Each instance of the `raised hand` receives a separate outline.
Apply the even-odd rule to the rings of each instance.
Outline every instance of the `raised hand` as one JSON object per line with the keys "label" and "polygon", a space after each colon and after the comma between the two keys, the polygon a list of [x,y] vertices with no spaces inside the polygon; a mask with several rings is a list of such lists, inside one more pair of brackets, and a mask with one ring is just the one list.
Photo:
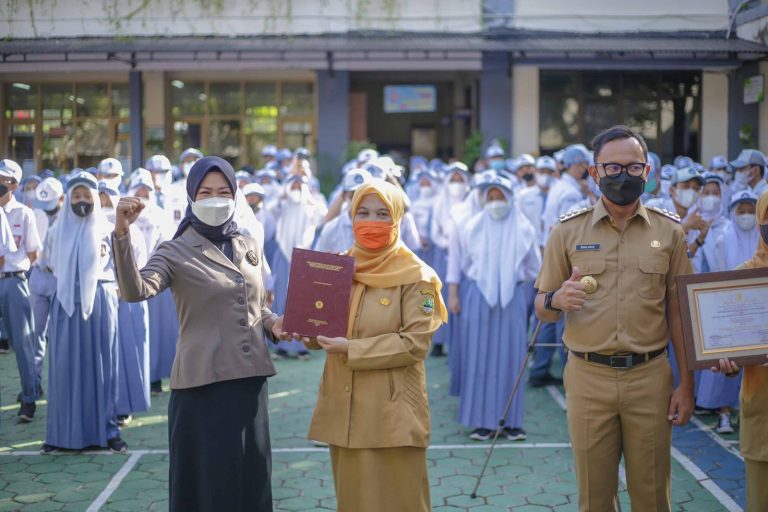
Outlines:
{"label": "raised hand", "polygon": [[117,237],[124,237],[128,232],[130,225],[134,223],[141,213],[145,206],[139,198],[131,197],[124,197],[120,199],[116,208],[116,216],[114,232]]}

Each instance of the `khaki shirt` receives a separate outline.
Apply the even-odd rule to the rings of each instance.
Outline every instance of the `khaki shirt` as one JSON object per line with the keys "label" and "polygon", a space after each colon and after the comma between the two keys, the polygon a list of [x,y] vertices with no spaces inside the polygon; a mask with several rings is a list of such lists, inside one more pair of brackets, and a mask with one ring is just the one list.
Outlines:
{"label": "khaki shirt", "polygon": [[432,283],[421,282],[386,289],[366,288],[358,310],[349,313],[355,316],[353,335],[349,342],[348,355],[328,354],[319,388],[318,397],[309,432],[309,438],[342,447],[355,448],[427,447],[429,443],[430,417],[427,393],[424,360],[428,353],[432,336],[441,324],[440,313],[425,306],[426,301],[435,297],[435,287]]}
{"label": "khaki shirt", "polygon": [[542,292],[555,291],[570,277],[573,267],[579,267],[581,275],[594,277],[598,285],[596,292],[588,295],[582,310],[565,314],[564,344],[571,350],[609,354],[620,352],[646,353],[666,347],[670,339],[666,311],[668,297],[676,298],[676,275],[692,273],[684,232],[674,215],[640,205],[635,215],[627,221],[623,232],[619,231],[600,200],[594,207],[566,215],[551,233],[545,251],[544,262],[535,286]]}

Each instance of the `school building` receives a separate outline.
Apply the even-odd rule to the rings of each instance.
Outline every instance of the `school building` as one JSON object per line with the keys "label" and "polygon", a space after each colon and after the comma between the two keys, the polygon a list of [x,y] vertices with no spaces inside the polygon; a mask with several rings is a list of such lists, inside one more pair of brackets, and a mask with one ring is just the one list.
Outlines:
{"label": "school building", "polygon": [[704,162],[717,153],[735,156],[744,146],[768,150],[768,112],[764,97],[767,56],[768,7],[758,1],[716,0],[660,0],[603,2],[594,0],[192,0],[57,1],[53,2],[9,2],[0,8],[0,25],[7,36],[0,43],[0,152],[22,163],[26,171],[92,166],[107,156],[117,156],[133,169],[157,151],[176,159],[180,151],[192,145],[241,165],[259,166],[264,145],[312,148],[323,172],[336,172],[350,142],[367,140],[398,156],[459,157],[496,137],[506,142],[512,152],[550,153],[569,143],[588,141],[602,128],[620,121],[638,129],[663,160],[682,153]]}

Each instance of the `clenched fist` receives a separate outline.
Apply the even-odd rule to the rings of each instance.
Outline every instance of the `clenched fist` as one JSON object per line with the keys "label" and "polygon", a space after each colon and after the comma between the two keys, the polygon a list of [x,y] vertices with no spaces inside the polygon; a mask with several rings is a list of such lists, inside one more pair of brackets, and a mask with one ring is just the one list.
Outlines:
{"label": "clenched fist", "polygon": [[131,197],[124,197],[120,199],[116,208],[116,216],[114,232],[116,237],[121,238],[127,234],[129,229],[130,225],[136,221],[145,206],[139,198]]}

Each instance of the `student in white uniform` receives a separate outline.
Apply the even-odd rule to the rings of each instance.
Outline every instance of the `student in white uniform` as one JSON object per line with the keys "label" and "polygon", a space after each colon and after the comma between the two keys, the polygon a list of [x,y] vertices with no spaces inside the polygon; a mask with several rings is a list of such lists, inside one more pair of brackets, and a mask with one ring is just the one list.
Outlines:
{"label": "student in white uniform", "polygon": [[[62,184],[54,178],[45,178],[36,189],[36,197],[33,203],[36,209],[46,215],[46,230],[40,233],[40,237],[43,242],[43,247],[31,270],[29,279],[30,297],[34,319],[36,347],[35,352],[35,361],[36,371],[39,381],[42,377],[43,363],[46,351],[46,340],[51,307],[57,284],[56,279],[49,264],[49,255],[46,249],[49,229],[55,224],[64,200],[64,192]],[[41,387],[40,398],[43,394]]]}
{"label": "student in white uniform", "polygon": [[729,162],[725,156],[719,155],[715,155],[710,161],[709,171],[721,177],[725,185],[730,185],[733,179],[733,175],[730,168]]}
{"label": "student in white uniform", "polygon": [[22,170],[16,162],[7,159],[0,161],[0,204],[10,226],[16,250],[5,255],[4,262],[0,276],[0,313],[3,323],[3,331],[9,339],[15,353],[22,389],[21,406],[17,416],[23,423],[33,420],[36,408],[35,402],[38,397],[41,384],[35,369],[35,330],[28,283],[26,275],[35,261],[42,246],[37,230],[34,215],[31,209],[18,202],[13,196],[22,178]]}
{"label": "student in white uniform", "polygon": [[[117,190],[123,189],[124,170],[120,161],[114,158],[108,158],[101,161],[98,166],[96,176],[99,181],[107,183],[111,188],[119,189]],[[77,175],[74,169],[72,175]]]}
{"label": "student in white uniform", "polygon": [[170,161],[166,156],[157,154],[152,156],[146,161],[145,168],[151,173],[154,185],[155,201],[159,207],[164,208],[167,189],[171,183],[171,165]]}
{"label": "student in white uniform", "polygon": [[542,156],[537,159],[535,163],[534,186],[525,188],[518,191],[517,196],[517,201],[523,213],[533,226],[537,234],[538,245],[543,248],[546,244],[548,232],[544,227],[544,222],[543,217],[550,192],[557,182],[558,178],[556,161],[551,156]]}
{"label": "student in white uniform", "polygon": [[195,162],[203,157],[203,153],[195,148],[189,148],[182,152],[179,158],[179,167],[183,178],[166,186],[167,192],[165,195],[164,207],[166,211],[171,217],[174,226],[178,226],[185,214],[186,208],[188,203],[187,199],[186,184],[190,169]]}
{"label": "student in white uniform", "polygon": [[696,204],[704,184],[704,177],[692,167],[677,168],[673,173],[669,198],[660,198],[648,201],[647,206],[668,211],[678,215],[682,220],[682,226],[687,234],[694,230],[698,230],[704,228],[705,222],[697,211]]}
{"label": "student in white uniform", "polygon": [[580,145],[568,146],[562,155],[563,169],[561,177],[550,190],[544,213],[544,230],[548,233],[558,223],[561,216],[574,209],[589,206],[595,199],[587,183],[589,177],[588,170],[590,163],[590,153]]}
{"label": "student in white uniform", "polygon": [[746,149],[741,151],[737,159],[729,163],[734,171],[734,177],[733,188],[736,193],[747,189],[758,197],[765,191],[768,190],[768,183],[765,178],[765,168],[766,160],[764,155],[760,151],[753,149]]}
{"label": "student in white uniform", "polygon": [[368,171],[361,169],[353,169],[345,174],[342,179],[342,193],[341,197],[342,203],[339,213],[336,217],[325,223],[317,240],[314,249],[320,251],[341,254],[351,249],[354,243],[354,236],[351,216],[349,210],[349,205],[354,192],[373,179]]}

